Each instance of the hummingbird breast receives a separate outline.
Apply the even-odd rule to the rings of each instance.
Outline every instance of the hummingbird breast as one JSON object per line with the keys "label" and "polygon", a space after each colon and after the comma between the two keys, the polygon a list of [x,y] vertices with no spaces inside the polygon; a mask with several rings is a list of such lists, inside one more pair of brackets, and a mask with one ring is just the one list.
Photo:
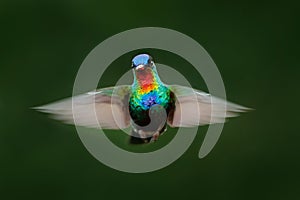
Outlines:
{"label": "hummingbird breast", "polygon": [[[156,87],[151,86],[153,89],[149,91],[145,92],[139,90],[135,90],[132,94],[129,100],[129,109],[131,118],[134,123],[140,126],[146,126],[150,124],[151,120],[158,124],[157,126],[163,121],[165,123],[166,119],[161,118],[166,117],[165,113],[168,115],[171,109],[174,108],[175,103],[173,94],[166,86],[160,85]],[[151,131],[157,131],[158,127],[151,126],[151,129],[156,129]],[[160,109],[157,109],[157,105],[159,105]],[[155,105],[155,110],[150,108],[154,108]],[[151,110],[151,114],[150,111]]]}

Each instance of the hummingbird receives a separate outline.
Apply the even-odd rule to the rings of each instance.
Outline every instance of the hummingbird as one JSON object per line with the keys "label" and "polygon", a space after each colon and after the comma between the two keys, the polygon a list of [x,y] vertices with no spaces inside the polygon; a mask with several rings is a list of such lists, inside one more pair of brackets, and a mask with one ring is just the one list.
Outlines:
{"label": "hummingbird", "polygon": [[242,112],[250,110],[249,108],[215,97],[205,92],[188,87],[179,85],[168,85],[162,82],[157,71],[153,58],[148,54],[140,54],[133,57],[131,65],[134,79],[132,85],[125,85],[103,88],[46,105],[35,108],[42,112],[52,114],[53,118],[68,124],[93,128],[110,129],[120,129],[131,128],[131,135],[129,141],[132,144],[143,144],[152,142],[158,140],[159,136],[167,131],[167,127],[192,127],[218,123],[224,123],[227,118],[238,116]]}

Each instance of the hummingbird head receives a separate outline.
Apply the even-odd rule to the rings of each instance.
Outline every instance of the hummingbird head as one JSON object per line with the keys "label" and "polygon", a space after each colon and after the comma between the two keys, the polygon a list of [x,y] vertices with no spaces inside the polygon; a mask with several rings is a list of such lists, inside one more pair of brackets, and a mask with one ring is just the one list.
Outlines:
{"label": "hummingbird head", "polygon": [[151,56],[147,54],[139,54],[132,59],[132,67],[134,75],[135,83],[144,88],[154,84],[158,83],[160,80],[157,73],[156,67]]}
{"label": "hummingbird head", "polygon": [[132,59],[132,68],[136,70],[143,70],[147,67],[152,67],[154,63],[152,57],[150,55],[146,54],[140,54],[136,56]]}

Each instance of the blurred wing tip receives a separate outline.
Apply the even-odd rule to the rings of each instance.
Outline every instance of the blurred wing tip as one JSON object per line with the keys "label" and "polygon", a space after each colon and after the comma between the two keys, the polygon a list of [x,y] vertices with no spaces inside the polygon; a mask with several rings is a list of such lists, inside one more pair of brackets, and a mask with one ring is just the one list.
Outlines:
{"label": "blurred wing tip", "polygon": [[51,113],[55,111],[55,108],[52,108],[46,105],[44,106],[30,107],[30,109],[45,113]]}
{"label": "blurred wing tip", "polygon": [[35,110],[41,112],[47,112],[48,108],[47,110],[44,106],[38,106],[36,107],[31,107],[28,109]]}
{"label": "blurred wing tip", "polygon": [[243,113],[244,112],[248,112],[256,110],[255,109],[247,107],[241,106],[240,105],[237,109],[237,111]]}

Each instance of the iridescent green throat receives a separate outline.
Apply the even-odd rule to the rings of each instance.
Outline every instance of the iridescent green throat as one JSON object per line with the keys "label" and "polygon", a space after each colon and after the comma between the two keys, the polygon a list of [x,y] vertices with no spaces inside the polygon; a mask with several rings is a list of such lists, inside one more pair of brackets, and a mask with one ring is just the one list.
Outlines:
{"label": "iridescent green throat", "polygon": [[156,70],[155,66],[151,67],[148,67],[142,71],[134,71],[134,82],[132,86],[132,95],[130,101],[130,105],[132,109],[137,110],[141,109],[143,110],[147,110],[152,106],[158,104],[166,108],[169,102],[170,98],[170,91],[161,81]]}

